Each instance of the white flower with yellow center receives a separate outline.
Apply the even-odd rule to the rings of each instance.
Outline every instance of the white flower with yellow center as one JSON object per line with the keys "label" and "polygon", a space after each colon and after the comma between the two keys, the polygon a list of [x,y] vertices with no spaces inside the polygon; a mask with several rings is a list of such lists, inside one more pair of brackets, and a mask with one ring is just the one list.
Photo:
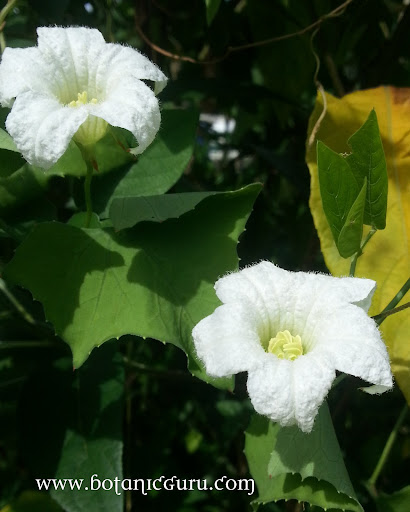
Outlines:
{"label": "white flower with yellow center", "polygon": [[[159,128],[160,116],[158,101],[155,95],[165,87],[167,79],[161,70],[135,49],[117,44],[107,44],[98,30],[81,27],[43,27],[37,29],[39,46],[28,48],[5,48],[0,66],[0,103],[12,109],[6,120],[6,128],[14,140],[18,148],[29,163],[48,169],[62,156],[72,138],[82,146],[92,146],[105,135],[108,125],[120,127],[129,131],[135,136],[138,146],[131,151],[135,154],[141,153],[153,140]],[[154,91],[141,80],[152,81],[155,85]]]}
{"label": "white flower with yellow center", "polygon": [[354,278],[338,278],[314,273],[288,272],[267,261],[220,278],[215,285],[216,293],[223,304],[196,325],[192,333],[197,354],[209,375],[215,377],[225,377],[244,371],[248,372],[248,392],[255,411],[286,427],[295,424],[304,432],[311,432],[316,415],[332,384],[336,370],[356,376],[376,385],[373,392],[383,392],[393,386],[388,354],[376,324],[367,314],[376,285],[373,280]]}

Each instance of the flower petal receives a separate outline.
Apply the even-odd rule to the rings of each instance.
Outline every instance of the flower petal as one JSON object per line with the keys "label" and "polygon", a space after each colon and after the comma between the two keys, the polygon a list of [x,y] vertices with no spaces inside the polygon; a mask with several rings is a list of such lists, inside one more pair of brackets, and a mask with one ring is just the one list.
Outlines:
{"label": "flower petal", "polygon": [[283,426],[289,426],[297,424],[299,428],[305,432],[310,432],[313,426],[315,417],[320,406],[331,387],[332,382],[335,377],[335,372],[326,357],[311,353],[300,357],[293,361],[281,360],[272,355],[265,361],[264,365],[249,372],[247,388],[252,404],[257,412],[268,417],[273,421],[278,422]]}
{"label": "flower petal", "polygon": [[344,302],[348,302],[357,306],[358,306],[367,312],[370,307],[373,295],[376,289],[377,283],[371,279],[348,277],[336,278],[332,276],[322,276],[327,282],[329,290],[334,290]]}
{"label": "flower petal", "polygon": [[106,48],[106,44],[102,35],[98,30],[82,27],[41,27],[37,29],[38,35],[38,48],[43,58],[53,69],[59,89],[55,90],[55,94],[64,105],[73,100],[77,100],[77,94],[87,90],[90,99],[94,97],[100,100],[100,92],[94,82],[88,78],[93,75],[98,66],[101,56]]}
{"label": "flower petal", "polygon": [[6,127],[25,159],[31,164],[47,169],[53,165],[65,152],[71,139],[80,126],[86,119],[88,114],[85,108],[75,108],[64,107],[55,99],[49,96],[29,91],[18,96],[6,121]]}
{"label": "flower petal", "polygon": [[107,77],[108,83],[122,78],[125,74],[132,75],[135,79],[144,80],[149,80],[155,82],[155,94],[160,93],[166,85],[168,79],[160,69],[146,57],[136,50],[132,48],[110,43],[106,45],[106,49],[104,51],[106,55],[105,59],[110,62]]}
{"label": "flower petal", "polygon": [[375,385],[384,386],[389,390],[393,385],[388,352],[375,323],[363,310],[356,306],[347,304],[344,308],[339,310],[337,314],[322,325],[317,347],[314,349],[327,354],[337,370],[359,377]]}
{"label": "flower petal", "polygon": [[217,281],[215,285],[216,294],[223,303],[232,304],[242,304],[253,310],[257,310],[262,317],[265,330],[262,334],[262,344],[267,343],[270,337],[274,337],[284,324],[288,330],[292,329],[285,321],[291,321],[287,304],[291,304],[298,291],[293,289],[289,280],[291,273],[281,269],[269,262],[264,261],[256,265],[242,269],[241,271],[229,274]]}
{"label": "flower petal", "polygon": [[38,49],[34,47],[32,48],[6,48],[2,56],[0,71],[0,102],[3,106],[10,107],[12,106],[14,99],[17,95],[30,90],[50,95],[55,85],[55,77],[50,71],[49,67],[43,59]]}
{"label": "flower petal", "polygon": [[111,125],[123,128],[131,132],[135,137],[139,145],[130,151],[134,154],[140,154],[154,139],[160,125],[160,114],[158,101],[152,90],[142,82],[131,77],[124,76],[109,93],[108,97],[104,102],[94,105],[90,111],[93,115],[103,118]]}
{"label": "flower petal", "polygon": [[215,377],[222,377],[253,369],[262,364],[268,356],[261,346],[258,333],[260,319],[249,310],[239,305],[224,305],[219,307],[209,316],[200,321],[195,327],[192,334],[198,357],[204,364],[208,374]]}
{"label": "flower petal", "polygon": [[267,337],[273,337],[278,332],[287,329],[294,335],[300,335],[306,349],[310,350],[316,344],[315,334],[322,321],[328,317],[332,317],[340,306],[350,302],[354,303],[366,310],[370,303],[376,283],[368,279],[345,278],[338,278],[321,274],[298,272],[290,272],[282,269],[269,262],[264,261],[256,265],[244,269],[239,272],[230,274],[218,280],[215,286],[216,292],[221,301],[225,303],[245,303],[260,310],[268,327]]}

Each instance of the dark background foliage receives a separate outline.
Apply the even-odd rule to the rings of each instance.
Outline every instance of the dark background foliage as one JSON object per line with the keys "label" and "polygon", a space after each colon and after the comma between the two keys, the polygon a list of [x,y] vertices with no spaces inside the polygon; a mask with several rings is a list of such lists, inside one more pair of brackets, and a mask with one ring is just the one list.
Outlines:
{"label": "dark background foliage", "polygon": [[[314,49],[320,62],[318,78],[326,90],[336,95],[382,84],[410,86],[410,12],[400,0],[352,0],[335,16],[326,16],[341,4],[335,0],[222,0],[214,18],[208,25],[205,0],[132,0],[80,1],[27,0],[19,2],[7,19],[4,34],[8,46],[33,46],[38,25],[83,25],[99,28],[107,40],[137,46],[172,79],[160,98],[163,105],[192,106],[201,112],[194,154],[183,176],[171,191],[233,190],[256,181],[264,185],[238,249],[242,265],[268,258],[287,269],[326,271],[308,206],[309,174],[304,159],[307,124],[316,97]],[[185,356],[173,346],[126,337],[120,340],[122,353],[139,364],[126,368],[124,411],[124,476],[152,478],[163,475],[191,478],[249,477],[243,450],[243,433],[252,410],[246,398],[245,376],[238,376],[234,393],[218,390],[188,375]],[[67,370],[71,357],[64,343],[51,338],[46,325],[39,327],[24,321],[0,292],[1,317],[0,334],[3,340],[27,340],[26,346],[15,349],[0,344],[0,508],[16,498],[25,489],[33,489],[33,477],[48,476],[61,447],[63,432],[58,424],[68,408],[75,407],[75,377]],[[361,482],[372,471],[404,399],[398,389],[384,397],[367,397],[355,390],[360,383],[349,377],[330,394],[330,408],[351,479],[367,512],[376,510]],[[152,493],[148,496],[132,495],[132,510],[202,511],[207,512],[249,510],[249,497],[243,492]],[[410,437],[407,426],[402,429],[380,481],[380,489],[390,493],[409,483]],[[71,212],[67,206],[76,179],[52,178],[44,195],[37,196],[35,205],[45,218],[67,219]],[[312,41],[313,28],[300,35],[240,50],[236,47],[297,32],[313,24],[319,29]],[[14,291],[31,315],[41,319],[41,306],[22,290]],[[11,259],[15,245],[8,237],[1,237],[1,265]],[[214,123],[217,115],[235,125],[234,130],[219,134]],[[300,510],[297,504],[267,504],[266,510]],[[87,364],[92,367],[97,357],[94,353]]]}

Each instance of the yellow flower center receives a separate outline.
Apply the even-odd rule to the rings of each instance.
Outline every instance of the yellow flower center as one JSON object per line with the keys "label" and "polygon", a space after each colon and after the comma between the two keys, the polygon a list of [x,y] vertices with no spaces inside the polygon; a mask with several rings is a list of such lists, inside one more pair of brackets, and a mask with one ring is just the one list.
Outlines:
{"label": "yellow flower center", "polygon": [[[71,107],[76,107],[87,104],[88,102],[88,95],[87,91],[83,91],[82,93],[78,93],[78,99],[72,101],[67,105]],[[96,98],[92,98],[89,103],[96,104],[99,102]]]}
{"label": "yellow flower center", "polygon": [[[91,115],[89,115],[85,122],[80,126],[74,136],[74,140],[84,146],[88,146],[93,145],[101,139],[106,133],[108,124],[104,119]],[[99,100],[92,98],[89,102],[87,91],[83,91],[82,93],[78,93],[78,99],[70,102],[67,106],[74,108],[79,107],[88,103],[97,104]]]}
{"label": "yellow flower center", "polygon": [[292,361],[303,354],[303,347],[300,335],[293,336],[288,330],[277,332],[275,337],[269,340],[267,352],[275,355],[281,359],[287,359]]}

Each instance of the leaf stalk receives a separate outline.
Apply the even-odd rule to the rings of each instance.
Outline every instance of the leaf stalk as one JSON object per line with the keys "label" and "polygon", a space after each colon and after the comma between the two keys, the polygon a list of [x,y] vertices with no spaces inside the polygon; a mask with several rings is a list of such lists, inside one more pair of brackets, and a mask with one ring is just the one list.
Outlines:
{"label": "leaf stalk", "polygon": [[350,270],[349,275],[350,277],[354,277],[355,274],[357,261],[359,257],[363,254],[363,250],[364,248],[376,232],[377,230],[376,228],[372,227],[362,243],[359,250],[353,256],[351,262]]}

